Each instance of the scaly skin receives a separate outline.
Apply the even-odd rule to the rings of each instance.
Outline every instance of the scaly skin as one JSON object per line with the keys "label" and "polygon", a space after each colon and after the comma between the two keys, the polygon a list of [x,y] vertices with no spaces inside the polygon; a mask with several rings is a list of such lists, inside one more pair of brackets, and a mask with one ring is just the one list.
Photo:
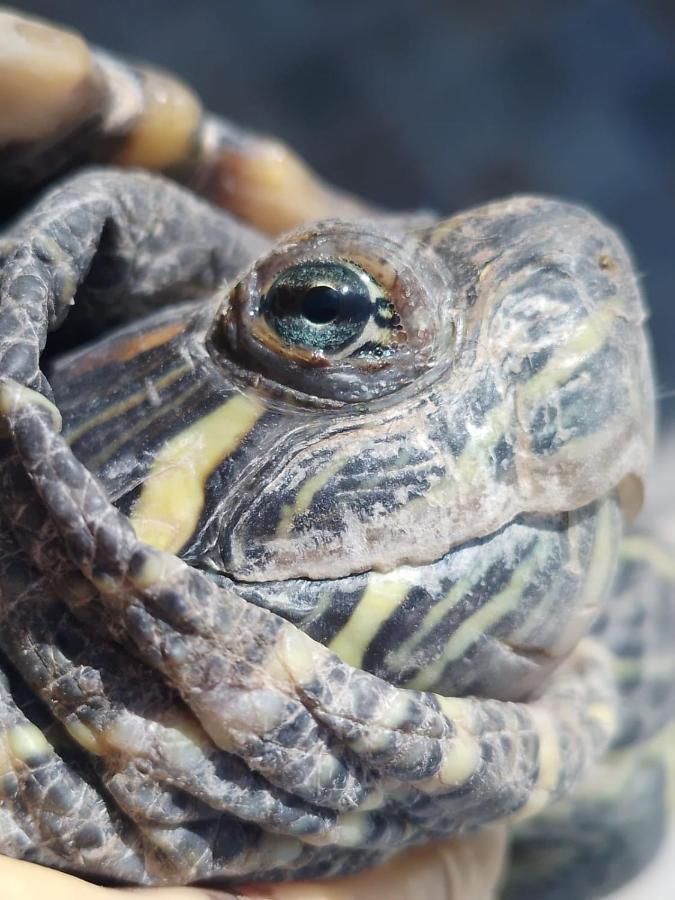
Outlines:
{"label": "scaly skin", "polygon": [[[32,204],[0,239],[0,393],[2,510],[0,530],[1,712],[0,851],[99,878],[153,885],[327,876],[363,869],[408,846],[511,818],[528,819],[570,793],[608,749],[652,737],[672,716],[673,572],[652,553],[653,584],[611,593],[625,517],[638,507],[653,439],[653,388],[640,294],[629,256],[616,233],[582,208],[539,197],[514,197],[445,219],[379,214],[329,188],[277,152],[275,191],[262,191],[271,157],[265,144],[201,113],[186,89],[163,82],[171,102],[157,106],[156,82],[70,38],[63,38],[70,67],[51,95],[53,118],[19,120],[0,163],[0,182],[23,192],[84,158],[165,169],[231,212],[223,211],[159,176],[104,167],[74,175]],[[373,280],[381,296],[353,353],[322,353],[281,338],[262,311],[278,275],[315,261],[349,261]],[[545,896],[532,866],[512,890],[514,896]],[[641,661],[631,679],[615,660],[635,651],[638,622]],[[573,822],[583,799],[551,817]],[[54,352],[94,337],[97,342],[54,359]],[[625,553],[644,560],[651,553],[633,539]],[[34,724],[26,717],[34,696],[45,708]],[[6,35],[19,33],[12,18],[0,21]],[[547,833],[547,812],[536,819],[539,837]],[[303,223],[275,241],[268,235]],[[44,54],[40,40],[23,53]],[[560,886],[545,872],[546,891]]]}

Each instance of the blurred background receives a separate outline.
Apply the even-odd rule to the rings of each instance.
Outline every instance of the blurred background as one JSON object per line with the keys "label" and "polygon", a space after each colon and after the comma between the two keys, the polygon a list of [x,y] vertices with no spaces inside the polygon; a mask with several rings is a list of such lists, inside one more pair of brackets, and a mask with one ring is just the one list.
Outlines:
{"label": "blurred background", "polygon": [[219,0],[117,0],[113,3],[93,3],[89,0],[31,0],[12,4],[21,10],[54,19],[81,30],[90,40],[133,58],[145,59],[173,70],[193,85],[209,107],[249,127],[283,137],[328,179],[388,207],[428,207],[447,212],[515,192],[548,192],[588,204],[622,229],[633,248],[651,306],[663,419],[675,424],[675,2],[671,0],[423,0],[340,0],[339,4],[306,0],[226,2]]}

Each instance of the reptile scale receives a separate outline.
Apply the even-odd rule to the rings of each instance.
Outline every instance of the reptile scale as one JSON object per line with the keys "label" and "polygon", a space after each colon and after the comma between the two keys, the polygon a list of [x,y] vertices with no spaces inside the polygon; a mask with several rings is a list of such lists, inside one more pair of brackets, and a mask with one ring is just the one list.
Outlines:
{"label": "reptile scale", "polygon": [[483,829],[509,833],[498,896],[516,900],[604,896],[652,857],[666,824],[675,713],[675,555],[659,538],[628,528],[639,509],[654,443],[654,391],[643,301],[631,259],[619,235],[585,208],[542,196],[515,196],[448,217],[380,211],[319,181],[287,148],[204,112],[190,90],[168,75],[114,58],[67,31],[5,11],[0,14],[0,193],[4,220],[0,254],[0,852],[111,884],[216,884],[326,877],[369,867],[410,846]]}

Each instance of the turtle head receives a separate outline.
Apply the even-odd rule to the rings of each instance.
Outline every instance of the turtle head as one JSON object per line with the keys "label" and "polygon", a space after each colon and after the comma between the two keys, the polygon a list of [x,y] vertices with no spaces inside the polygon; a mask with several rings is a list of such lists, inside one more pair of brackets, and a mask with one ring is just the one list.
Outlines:
{"label": "turtle head", "polygon": [[252,266],[228,294],[209,337],[210,353],[245,390],[254,389],[276,416],[287,453],[274,459],[225,530],[224,561],[228,572],[245,579],[340,577],[370,569],[387,572],[401,564],[432,563],[460,544],[492,534],[523,513],[554,514],[575,510],[619,488],[634,503],[650,450],[653,408],[651,374],[643,328],[644,312],[630,261],[617,235],[583,209],[551,200],[527,197],[496,203],[432,225],[415,220],[386,220],[356,225],[330,222],[294,235]]}
{"label": "turtle head", "polygon": [[75,452],[99,474],[144,541],[181,555],[255,602],[290,618],[350,661],[400,684],[513,698],[527,696],[588,627],[611,583],[621,530],[620,504],[636,506],[652,440],[652,382],[640,295],[628,255],[616,234],[583,209],[546,199],[525,197],[488,205],[441,222],[409,218],[322,223],[283,238],[213,299],[168,311],[125,329],[56,368],[52,380]]}

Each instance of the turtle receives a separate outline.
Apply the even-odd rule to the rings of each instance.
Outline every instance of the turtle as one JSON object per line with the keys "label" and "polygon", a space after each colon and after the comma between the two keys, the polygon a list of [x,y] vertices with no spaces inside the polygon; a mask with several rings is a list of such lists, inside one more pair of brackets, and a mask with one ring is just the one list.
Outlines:
{"label": "turtle", "polygon": [[73,32],[7,11],[0,14],[2,123],[0,285],[0,852],[112,884],[222,884],[327,877],[366,869],[411,846],[479,831],[504,836],[500,897],[601,897],[648,861],[665,829],[675,706],[675,556],[664,538],[631,528],[641,503],[655,437],[655,399],[645,303],[630,253],[618,232],[585,207],[537,194],[510,197],[448,216],[380,210],[323,182],[287,147],[205,112],[191,90],[172,76],[93,48]]}

